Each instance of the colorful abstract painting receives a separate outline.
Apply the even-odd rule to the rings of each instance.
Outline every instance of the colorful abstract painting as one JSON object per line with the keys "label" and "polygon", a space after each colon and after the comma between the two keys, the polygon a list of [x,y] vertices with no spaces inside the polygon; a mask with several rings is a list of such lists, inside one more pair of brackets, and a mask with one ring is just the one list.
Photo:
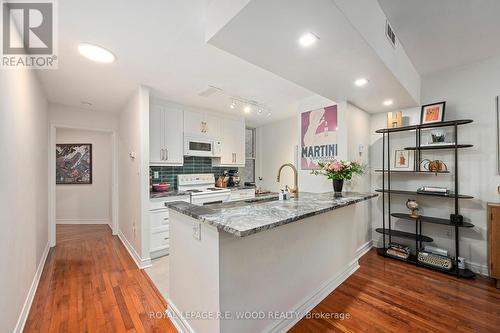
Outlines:
{"label": "colorful abstract painting", "polygon": [[337,155],[337,105],[327,107],[302,113],[301,116],[301,168],[304,170],[313,170],[318,168],[317,162],[320,161],[334,159]]}
{"label": "colorful abstract painting", "polygon": [[92,184],[92,144],[56,144],[56,184]]}

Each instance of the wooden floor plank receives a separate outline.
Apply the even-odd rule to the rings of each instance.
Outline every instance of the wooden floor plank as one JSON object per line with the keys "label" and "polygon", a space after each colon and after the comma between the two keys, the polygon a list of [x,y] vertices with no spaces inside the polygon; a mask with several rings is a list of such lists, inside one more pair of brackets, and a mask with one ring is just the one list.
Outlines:
{"label": "wooden floor plank", "polygon": [[110,228],[106,225],[57,225],[58,246],[50,250],[25,327],[24,332],[32,333],[81,332],[161,332],[172,333],[177,332],[168,318],[150,317],[150,312],[164,312],[166,303],[156,289],[146,277],[143,271],[139,270],[119,239],[111,234]]}
{"label": "wooden floor plank", "polygon": [[473,280],[461,279],[379,256],[375,250],[370,250],[360,261],[360,268],[340,286],[311,311],[324,314],[339,313],[350,313],[350,319],[303,319],[289,331],[293,333],[318,332],[324,333],[340,331],[345,332],[427,332],[432,333],[465,332],[484,333],[500,332],[500,291],[496,289],[492,280],[478,276]]}

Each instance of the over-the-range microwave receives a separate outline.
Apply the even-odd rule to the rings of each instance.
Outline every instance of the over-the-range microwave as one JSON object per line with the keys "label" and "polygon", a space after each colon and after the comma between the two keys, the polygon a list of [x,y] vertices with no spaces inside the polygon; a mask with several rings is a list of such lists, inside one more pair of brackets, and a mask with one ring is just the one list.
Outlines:
{"label": "over-the-range microwave", "polygon": [[221,142],[218,140],[210,138],[204,138],[185,136],[184,139],[184,155],[187,156],[219,157],[221,156]]}

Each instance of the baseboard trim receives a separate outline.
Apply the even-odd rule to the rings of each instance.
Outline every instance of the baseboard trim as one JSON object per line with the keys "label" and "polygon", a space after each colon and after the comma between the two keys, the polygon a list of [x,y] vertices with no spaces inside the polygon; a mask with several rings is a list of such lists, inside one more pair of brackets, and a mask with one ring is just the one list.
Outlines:
{"label": "baseboard trim", "polygon": [[298,304],[288,311],[301,314],[298,316],[293,316],[293,318],[284,319],[277,323],[274,323],[262,332],[273,333],[287,332],[294,326],[309,312],[323,300],[340,285],[360,267],[356,258],[350,263],[348,264],[342,272],[335,277],[331,279],[321,286],[314,292],[303,300]]}
{"label": "baseboard trim", "polygon": [[56,219],[56,224],[107,224],[111,226],[111,221],[108,219]]}
{"label": "baseboard trim", "polygon": [[358,260],[368,252],[373,246],[373,242],[374,241],[370,240],[357,249],[355,255],[354,260]]}
{"label": "baseboard trim", "polygon": [[24,303],[19,317],[15,328],[13,333],[22,333],[27,320],[34,297],[41,277],[50,248],[48,243],[47,243],[36,271],[31,285]]}
{"label": "baseboard trim", "polygon": [[121,230],[118,232],[118,236],[124,246],[127,250],[139,269],[144,269],[152,266],[152,263],[151,258],[143,258],[138,254],[134,248],[129,242]]}
{"label": "baseboard trim", "polygon": [[192,327],[189,324],[183,317],[181,313],[171,300],[172,299],[167,299],[168,307],[167,305],[166,314],[167,316],[170,320],[179,333],[196,333]]}

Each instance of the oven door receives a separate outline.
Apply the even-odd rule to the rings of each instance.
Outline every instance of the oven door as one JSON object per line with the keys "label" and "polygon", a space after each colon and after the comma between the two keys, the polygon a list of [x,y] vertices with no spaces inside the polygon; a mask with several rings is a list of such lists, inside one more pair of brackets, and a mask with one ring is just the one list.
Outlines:
{"label": "oven door", "polygon": [[185,139],[184,156],[195,156],[214,157],[214,141],[209,139],[202,139],[186,137]]}

